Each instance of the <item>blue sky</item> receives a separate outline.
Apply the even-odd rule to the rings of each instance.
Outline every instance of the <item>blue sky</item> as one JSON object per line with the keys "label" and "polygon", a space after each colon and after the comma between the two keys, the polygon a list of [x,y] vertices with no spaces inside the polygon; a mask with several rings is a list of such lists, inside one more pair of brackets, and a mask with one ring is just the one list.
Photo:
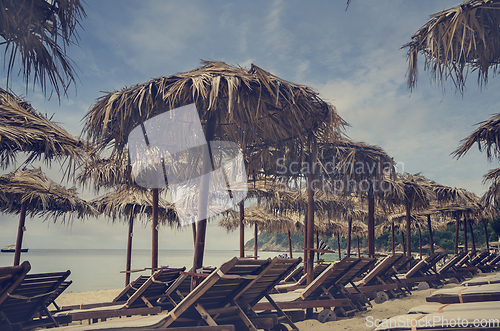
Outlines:
{"label": "blue sky", "polygon": [[[443,88],[432,83],[430,74],[421,70],[416,90],[410,92],[406,87],[407,62],[405,50],[400,49],[433,13],[457,5],[459,0],[385,1],[354,0],[346,12],[345,1],[162,1],[86,0],[87,19],[81,22],[79,46],[69,46],[68,53],[77,66],[79,80],[76,93],[72,90],[67,98],[48,100],[38,88],[26,90],[20,77],[13,77],[12,89],[32,103],[35,108],[50,115],[74,135],[80,135],[84,115],[103,91],[112,91],[157,77],[193,69],[200,65],[200,59],[224,61],[229,64],[248,67],[253,63],[287,80],[311,86],[320,93],[321,97],[335,105],[341,116],[351,124],[346,133],[352,139],[380,146],[397,161],[404,164],[404,170],[411,173],[419,172],[431,179],[446,185],[465,188],[479,195],[487,188],[481,184],[483,174],[497,165],[488,162],[485,155],[475,149],[458,161],[450,156],[461,140],[472,132],[477,122],[485,120],[498,111],[500,79],[493,77],[484,89],[478,88],[475,73],[470,74],[466,91],[463,96],[446,84]],[[125,248],[127,226],[104,219],[92,220],[74,220],[70,225],[30,218],[27,222],[26,240],[30,248]],[[191,230],[160,229],[160,248],[192,248]],[[207,249],[238,249],[238,233],[228,234],[214,225],[208,229]],[[1,225],[0,245],[15,243],[17,216],[0,214]],[[145,225],[139,225],[134,236],[134,248],[150,248],[150,229]],[[59,166],[55,163],[46,172],[57,181],[60,176]],[[6,74],[3,67],[0,71],[4,87]],[[92,192],[84,191],[82,197],[91,198]]]}

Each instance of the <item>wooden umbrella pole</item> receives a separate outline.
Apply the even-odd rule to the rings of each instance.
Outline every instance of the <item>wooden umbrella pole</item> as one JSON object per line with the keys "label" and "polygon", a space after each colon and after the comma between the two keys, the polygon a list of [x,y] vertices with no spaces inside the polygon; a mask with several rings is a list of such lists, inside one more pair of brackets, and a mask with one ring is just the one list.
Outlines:
{"label": "wooden umbrella pole", "polygon": [[476,248],[474,235],[473,231],[472,222],[469,222],[469,227],[471,239],[472,248],[472,252],[474,253],[476,252]]}
{"label": "wooden umbrella pole", "polygon": [[391,229],[392,239],[391,237],[392,245],[392,254],[395,255],[395,232],[394,221],[392,221],[391,225]]}
{"label": "wooden umbrella pole", "polygon": [[487,250],[489,253],[490,249],[489,240],[488,236],[488,232],[487,228],[488,224],[487,222],[482,223],[484,224],[484,229],[486,244]]}
{"label": "wooden umbrella pole", "polygon": [[348,218],[348,228],[347,245],[346,256],[349,257],[350,257],[351,244],[351,240],[352,224],[352,218],[350,215]]}
{"label": "wooden umbrella pole", "polygon": [[291,233],[289,229],[288,232],[288,240],[289,254],[290,258],[293,258],[293,250],[291,240]]}
{"label": "wooden umbrella pole", "polygon": [[337,239],[338,253],[339,257],[338,255],[339,262],[341,259],[341,254],[340,239],[340,235],[338,230],[336,234]]}
{"label": "wooden umbrella pole", "polygon": [[402,239],[402,243],[403,251],[404,255],[406,255],[406,251],[405,238],[404,231],[402,230],[400,231]]}
{"label": "wooden umbrella pole", "polygon": [[244,200],[241,200],[239,204],[239,220],[240,240],[240,257],[242,257],[242,259],[245,255],[244,244],[245,246],[244,237],[244,222],[243,224],[244,218]]}
{"label": "wooden umbrella pole", "polygon": [[304,250],[304,259],[303,261],[304,265],[304,269],[307,270],[307,266],[308,252],[306,248],[307,248],[307,219],[308,215],[307,211],[306,211],[304,219],[304,246],[303,244]]}
{"label": "wooden umbrella pole", "polygon": [[368,255],[373,258],[375,255],[375,226],[374,221],[375,203],[373,189],[373,183],[370,183],[368,191]]}
{"label": "wooden umbrella pole", "polygon": [[429,239],[430,249],[431,255],[434,255],[434,249],[433,236],[433,232],[431,224],[431,216],[429,215],[427,215],[427,223],[429,234]]}
{"label": "wooden umbrella pole", "polygon": [[[193,261],[193,271],[203,267],[203,263],[205,243],[207,223],[207,218],[198,221],[194,256]],[[202,173],[207,174],[213,170],[211,155],[211,150],[209,142],[213,140],[215,129],[215,119],[213,115],[207,120],[206,129],[206,141],[208,142],[207,147],[202,155],[203,169]],[[198,205],[198,215],[206,215],[208,207],[209,181],[209,176],[204,176],[200,186]]]}
{"label": "wooden umbrella pole", "polygon": [[132,247],[133,227],[133,225],[134,215],[132,211],[130,214],[129,223],[128,235],[127,248],[126,268],[125,285],[126,286],[130,283],[130,279],[131,261]]}
{"label": "wooden umbrella pole", "polygon": [[[316,248],[319,249],[319,232],[320,231],[316,230]],[[320,254],[319,251],[317,252],[316,253],[316,259],[318,262],[320,258]]]}
{"label": "wooden umbrella pole", "polygon": [[458,215],[456,218],[455,239],[455,243],[454,252],[456,254],[458,254],[458,249],[459,231],[459,225],[460,221]]}
{"label": "wooden umbrella pole", "polygon": [[465,252],[468,252],[468,244],[467,225],[468,221],[467,218],[464,217],[463,226],[464,224],[464,248]]}
{"label": "wooden umbrella pole", "polygon": [[27,202],[25,200],[21,205],[20,217],[19,221],[17,238],[15,251],[14,262],[14,266],[16,266],[20,265],[20,261],[22,245],[23,236],[25,229],[26,210],[27,206]]}
{"label": "wooden umbrella pole", "polygon": [[257,259],[258,255],[258,227],[257,222],[255,222],[254,229],[254,259]]}
{"label": "wooden umbrella pole", "polygon": [[314,250],[313,252],[312,247],[313,249],[314,235],[314,193],[312,185],[313,180],[313,176],[311,172],[307,175],[307,193],[308,197],[307,220],[307,247],[306,245],[308,255],[307,266],[306,270],[307,274],[307,284],[311,284],[314,278],[313,275]]}
{"label": "wooden umbrella pole", "polygon": [[407,244],[406,253],[407,256],[411,256],[411,201],[407,198],[406,205],[406,246]]}
{"label": "wooden umbrella pole", "polygon": [[358,259],[360,256],[360,246],[359,235],[357,235],[357,247]]}
{"label": "wooden umbrella pole", "polygon": [[196,240],[196,223],[192,223],[192,227],[193,239],[193,243],[195,246]]}
{"label": "wooden umbrella pole", "polygon": [[420,258],[422,261],[422,240],[421,231],[420,227],[418,227],[419,239],[419,252]]}
{"label": "wooden umbrella pole", "polygon": [[158,209],[159,189],[155,187],[152,191],[153,195],[153,204],[152,227],[152,272],[153,274],[158,267]]}

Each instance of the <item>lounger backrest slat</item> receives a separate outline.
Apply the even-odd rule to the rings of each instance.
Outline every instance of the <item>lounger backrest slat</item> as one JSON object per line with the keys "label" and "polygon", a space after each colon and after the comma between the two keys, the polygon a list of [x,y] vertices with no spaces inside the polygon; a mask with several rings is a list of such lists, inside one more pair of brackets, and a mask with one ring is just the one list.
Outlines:
{"label": "lounger backrest slat", "polygon": [[33,316],[46,302],[52,295],[56,293],[59,287],[66,279],[70,274],[69,270],[65,272],[45,274],[39,274],[27,275],[24,280],[9,296],[0,306],[0,309],[8,319],[10,323],[17,323],[29,321]]}
{"label": "lounger backrest slat", "polygon": [[357,258],[346,257],[342,259],[342,260],[331,265],[319,276],[310,284],[306,287],[302,293],[301,298],[308,300],[315,300],[325,295],[323,288],[329,288],[334,285],[340,282],[344,275],[348,274],[357,264],[361,262],[361,259]]}
{"label": "lounger backrest slat", "polygon": [[9,294],[17,288],[22,282],[27,274],[31,268],[29,262],[25,261],[21,265],[17,266],[5,267],[0,268],[0,306],[6,298],[7,299]]}

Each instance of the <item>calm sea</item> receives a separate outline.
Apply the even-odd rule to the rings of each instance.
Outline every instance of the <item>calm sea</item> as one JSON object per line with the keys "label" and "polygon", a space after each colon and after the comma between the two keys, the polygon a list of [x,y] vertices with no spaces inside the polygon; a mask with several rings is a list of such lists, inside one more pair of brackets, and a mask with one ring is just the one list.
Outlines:
{"label": "calm sea", "polygon": [[[29,261],[31,265],[31,273],[41,273],[71,270],[71,274],[68,279],[74,281],[67,291],[79,292],[123,288],[125,283],[125,274],[119,272],[125,270],[126,260],[126,249],[101,249],[97,250],[91,249],[34,249],[30,248],[29,252],[21,254],[21,261]],[[159,266],[181,267],[191,267],[193,259],[193,250],[159,250]],[[240,254],[238,250],[210,250],[205,252],[204,266],[219,266],[224,262]],[[138,269],[151,266],[151,251],[146,249],[134,249],[132,256],[132,269]],[[8,266],[13,264],[14,253],[0,253],[0,266]],[[276,257],[281,252],[264,252],[259,252],[260,258]],[[133,273],[131,277],[132,280],[142,274],[149,275],[150,271],[146,271]],[[301,252],[296,252],[293,257],[301,256]],[[252,255],[253,252],[247,252],[246,255]]]}

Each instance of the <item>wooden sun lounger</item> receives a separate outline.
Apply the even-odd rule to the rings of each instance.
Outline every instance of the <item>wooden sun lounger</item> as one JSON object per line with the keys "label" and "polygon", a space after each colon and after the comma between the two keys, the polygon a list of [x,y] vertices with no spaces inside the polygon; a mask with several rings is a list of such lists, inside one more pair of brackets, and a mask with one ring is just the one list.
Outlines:
{"label": "wooden sun lounger", "polygon": [[0,268],[0,306],[6,298],[7,299],[9,294],[16,289],[16,288],[24,279],[27,274],[31,268],[29,262],[25,261],[21,265],[17,266],[3,267]]}
{"label": "wooden sun lounger", "polygon": [[273,309],[276,305],[282,309],[286,309],[328,307],[337,307],[345,317],[352,312],[362,310],[367,300],[360,292],[356,293],[359,299],[352,300],[353,295],[349,293],[345,286],[362,273],[366,271],[375,261],[375,259],[369,258],[355,258],[345,257],[341,261],[333,263],[308,285],[305,289],[301,289],[286,293],[271,294],[254,306],[255,310]]}
{"label": "wooden sun lounger", "polygon": [[471,286],[480,285],[491,284],[500,283],[500,274],[492,274],[494,275],[490,275],[479,277],[473,278],[469,280],[462,282],[463,287],[464,286]]}
{"label": "wooden sun lounger", "polygon": [[475,302],[452,304],[436,304],[420,305],[416,307],[411,308],[408,312],[408,314],[428,314],[445,312],[452,311],[467,311],[484,310],[499,309],[499,317],[500,315],[500,304],[496,301],[488,301],[486,302]]}
{"label": "wooden sun lounger", "polygon": [[[500,330],[500,313],[498,309],[493,309],[489,310],[459,311],[445,311],[441,313],[423,314],[411,314],[396,316],[386,320],[377,327],[374,331],[381,331],[396,330],[400,331],[407,330],[417,330],[448,331],[452,330],[457,331],[473,330],[490,331],[496,331]],[[460,321],[460,325],[458,325],[457,321]],[[475,327],[475,323],[479,325]]]}
{"label": "wooden sun lounger", "polygon": [[440,260],[444,258],[444,255],[434,254],[420,261],[409,270],[406,274],[397,276],[400,282],[407,284],[422,282],[427,282],[430,286],[435,287],[440,286],[442,283],[441,277],[436,273],[434,271],[435,266]]}
{"label": "wooden sun lounger", "polygon": [[300,278],[304,275],[304,266],[302,265],[300,266],[299,266],[295,269],[280,282],[281,283],[294,283],[298,282]]}
{"label": "wooden sun lounger", "polygon": [[[214,326],[220,324],[234,324],[237,330],[257,330],[257,327],[271,329],[278,324],[278,316],[272,315],[258,316],[251,307],[253,301],[257,301],[266,295],[269,290],[289,273],[299,263],[301,259],[281,259],[253,260],[235,258],[223,264],[206,278],[167,314],[164,320],[155,326],[160,328],[195,325],[202,321],[209,325]],[[284,263],[288,266],[274,276],[266,274],[278,263]],[[266,279],[261,277],[271,277]]]}
{"label": "wooden sun lounger", "polygon": [[[307,278],[307,273],[303,273],[302,275],[297,282],[291,283],[281,283],[275,286],[276,291],[281,292],[288,291],[292,291],[299,288],[303,288],[306,286]],[[330,263],[319,263],[314,267],[313,272],[313,279],[317,278],[321,273],[329,267]]]}
{"label": "wooden sun lounger", "polygon": [[446,304],[451,303],[479,302],[482,301],[500,301],[500,284],[486,284],[488,285],[466,286],[464,287],[460,286],[452,288],[442,289],[436,291],[430,296],[426,298],[426,302],[437,302]]}
{"label": "wooden sun lounger", "polygon": [[[269,314],[258,316],[251,307],[254,302],[258,301],[293,269],[300,263],[301,259],[280,259],[254,260],[234,258],[223,264],[203,280],[194,290],[189,293],[166,314],[145,317],[137,316],[86,326],[72,326],[53,330],[91,330],[96,328],[110,330],[147,330],[151,329],[160,330],[204,330],[208,331],[257,330],[257,328],[272,329],[279,324],[278,316],[274,314]],[[179,290],[178,296],[183,296]],[[209,324],[206,327],[200,324]],[[177,285],[183,283],[177,281]],[[189,328],[181,329],[188,326]]]}
{"label": "wooden sun lounger", "polygon": [[371,300],[377,292],[386,291],[392,297],[397,297],[401,295],[405,295],[405,286],[392,277],[395,273],[392,267],[404,256],[401,254],[396,254],[394,255],[390,255],[380,260],[370,272],[360,281],[355,283],[359,290],[367,295],[368,295]]}
{"label": "wooden sun lounger", "polygon": [[14,290],[10,292],[0,305],[1,316],[0,327],[1,330],[14,330],[26,328],[32,328],[40,326],[55,326],[71,322],[71,317],[56,317],[51,314],[47,307],[51,301],[55,300],[54,293],[62,294],[59,289],[62,284],[70,274],[70,270],[63,272],[36,274],[29,274],[25,276],[22,282],[18,284]]}
{"label": "wooden sun lounger", "polygon": [[[156,302],[164,293],[171,284],[178,278],[180,274],[186,268],[160,268],[151,275],[137,290],[131,291],[134,287],[128,286],[111,302],[91,304],[86,304],[62,307],[60,312],[55,313],[55,316],[71,316],[73,321],[90,319],[96,322],[100,319],[103,320],[114,317],[149,314],[157,314],[161,312],[161,308],[157,305],[155,307]],[[129,298],[125,301],[118,301],[125,297]]]}
{"label": "wooden sun lounger", "polygon": [[437,270],[437,274],[441,279],[443,281],[450,278],[454,277],[460,280],[464,280],[464,277],[469,271],[462,267],[464,259],[468,257],[466,252],[461,252],[455,255],[454,255],[449,259],[446,262],[442,267]]}
{"label": "wooden sun lounger", "polygon": [[493,269],[491,270],[495,270],[499,268],[500,268],[500,255],[498,255],[493,258],[493,259],[488,262],[488,266],[489,266]]}
{"label": "wooden sun lounger", "polygon": [[145,330],[168,331],[190,331],[194,330],[199,331],[239,331],[232,325],[204,326],[199,326],[188,328],[183,327],[177,328],[150,328],[151,325],[157,324],[164,319],[164,315],[146,316],[137,316],[127,317],[108,321],[97,324],[85,325],[73,325],[51,329],[51,331],[79,331],[102,330],[119,330],[123,331],[130,330]]}

